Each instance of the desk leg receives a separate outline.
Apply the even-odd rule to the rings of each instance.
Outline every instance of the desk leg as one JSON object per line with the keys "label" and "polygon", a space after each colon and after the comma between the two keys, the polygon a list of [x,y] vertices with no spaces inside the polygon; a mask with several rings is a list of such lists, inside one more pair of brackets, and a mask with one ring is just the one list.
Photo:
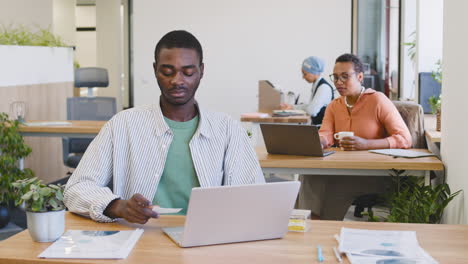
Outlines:
{"label": "desk leg", "polygon": [[19,169],[22,170],[24,169],[24,158],[20,158],[22,159],[19,159]]}
{"label": "desk leg", "polygon": [[299,174],[293,174],[293,179],[294,181],[298,181],[299,179]]}
{"label": "desk leg", "polygon": [[425,186],[429,186],[430,184],[431,179],[430,178],[430,171],[428,170],[426,171],[425,172]]}

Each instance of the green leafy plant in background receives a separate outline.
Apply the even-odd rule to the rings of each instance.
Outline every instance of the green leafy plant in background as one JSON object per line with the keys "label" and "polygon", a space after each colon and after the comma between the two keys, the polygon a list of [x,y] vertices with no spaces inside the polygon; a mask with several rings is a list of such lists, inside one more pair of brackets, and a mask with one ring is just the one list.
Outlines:
{"label": "green leafy plant in background", "polygon": [[69,47],[60,37],[55,35],[51,33],[49,29],[39,28],[35,31],[33,31],[23,26],[14,27],[10,26],[0,26],[0,45],[8,45],[31,46],[38,46],[61,47]]}
{"label": "green leafy plant in background", "polygon": [[41,183],[43,182],[35,177],[30,179],[25,179],[16,181],[13,185],[17,193],[16,205],[21,205],[19,204],[25,203],[26,210],[34,212],[38,212],[59,211],[65,209],[63,202],[63,194],[64,186],[60,185],[48,184],[48,185]]}
{"label": "green leafy plant in background", "polygon": [[[33,31],[28,28],[21,25],[16,27],[10,26],[0,26],[0,45],[7,45],[30,46],[36,46],[59,47],[71,47],[63,41],[60,36],[55,35],[48,29],[38,27],[36,31]],[[74,68],[79,68],[80,65],[75,59],[74,64]]]}
{"label": "green leafy plant in background", "polygon": [[11,202],[17,198],[13,188],[12,183],[20,179],[23,179],[34,176],[32,170],[26,169],[21,170],[19,167],[18,162],[21,158],[24,158],[31,153],[31,148],[25,144],[23,137],[19,134],[19,122],[17,121],[9,120],[7,113],[0,113],[0,204],[10,205]]}
{"label": "green leafy plant in background", "polygon": [[411,39],[410,42],[404,42],[403,45],[408,46],[408,56],[411,60],[413,63],[413,65],[415,65],[416,53],[416,31],[413,31],[409,36],[408,38]]}
{"label": "green leafy plant in background", "polygon": [[441,100],[442,96],[441,95],[439,96],[433,96],[429,97],[428,102],[430,107],[433,114],[437,114],[440,111],[441,107]]}
{"label": "green leafy plant in background", "polygon": [[433,72],[432,70],[432,76],[438,83],[442,83],[442,61],[439,59],[436,63],[436,68]]}
{"label": "green leafy plant in background", "polygon": [[374,215],[372,209],[367,213],[369,221],[380,221],[404,223],[440,223],[444,210],[447,206],[462,190],[452,193],[447,183],[439,184],[435,186],[424,186],[424,178],[420,177],[403,175],[404,170],[391,170],[391,176],[393,181],[392,190],[386,197],[386,205],[389,209],[388,215],[384,218],[380,218]]}

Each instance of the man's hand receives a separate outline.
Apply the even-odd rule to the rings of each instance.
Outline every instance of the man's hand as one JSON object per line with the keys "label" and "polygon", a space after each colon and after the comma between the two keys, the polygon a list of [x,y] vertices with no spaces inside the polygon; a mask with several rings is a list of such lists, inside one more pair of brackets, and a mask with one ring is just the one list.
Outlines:
{"label": "man's hand", "polygon": [[289,104],[283,103],[281,104],[280,105],[280,109],[283,110],[292,110],[293,108],[293,106]]}
{"label": "man's hand", "polygon": [[353,136],[351,137],[345,137],[339,141],[339,144],[342,149],[347,151],[356,150],[365,150],[369,149],[368,146],[368,140],[362,138],[357,136]]}
{"label": "man's hand", "polygon": [[135,194],[128,200],[115,200],[108,206],[104,212],[104,214],[112,218],[123,218],[129,222],[134,223],[145,224],[149,218],[157,218],[159,217],[158,213],[154,212],[152,208],[151,202],[144,197],[140,194]]}

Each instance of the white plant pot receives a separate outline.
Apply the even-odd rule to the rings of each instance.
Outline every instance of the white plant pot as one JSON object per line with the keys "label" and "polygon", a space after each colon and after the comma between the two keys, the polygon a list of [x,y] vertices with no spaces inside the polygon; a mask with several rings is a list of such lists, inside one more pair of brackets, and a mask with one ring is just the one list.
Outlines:
{"label": "white plant pot", "polygon": [[27,224],[29,232],[33,240],[39,242],[52,242],[56,240],[64,233],[65,225],[65,209],[60,211],[40,212],[33,212],[27,211]]}

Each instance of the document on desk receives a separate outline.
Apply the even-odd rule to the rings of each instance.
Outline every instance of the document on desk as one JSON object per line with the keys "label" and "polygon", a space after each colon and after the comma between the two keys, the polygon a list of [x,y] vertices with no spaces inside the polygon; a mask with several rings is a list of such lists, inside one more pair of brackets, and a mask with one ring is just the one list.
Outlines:
{"label": "document on desk", "polygon": [[435,154],[431,153],[418,151],[402,149],[378,149],[374,150],[369,150],[369,152],[386,155],[389,155],[395,157],[414,158],[436,156]]}
{"label": "document on desk", "polygon": [[69,126],[73,123],[65,121],[48,121],[46,122],[28,122],[24,123],[25,126],[29,126],[33,127],[38,126]]}
{"label": "document on desk", "polygon": [[37,257],[41,258],[65,258],[88,259],[125,259],[129,254],[142,234],[144,230],[139,228],[134,230],[112,231],[95,231],[73,230],[69,230]]}
{"label": "document on desk", "polygon": [[163,208],[156,205],[154,205],[152,209],[154,211],[158,213],[159,214],[172,214],[180,212],[183,209],[181,208]]}
{"label": "document on desk", "polygon": [[416,232],[412,231],[393,231],[371,230],[367,230],[346,228],[342,228],[340,236],[339,251],[346,254],[351,263],[370,264],[383,263],[416,264],[438,264],[426,251],[420,247],[416,236]]}

